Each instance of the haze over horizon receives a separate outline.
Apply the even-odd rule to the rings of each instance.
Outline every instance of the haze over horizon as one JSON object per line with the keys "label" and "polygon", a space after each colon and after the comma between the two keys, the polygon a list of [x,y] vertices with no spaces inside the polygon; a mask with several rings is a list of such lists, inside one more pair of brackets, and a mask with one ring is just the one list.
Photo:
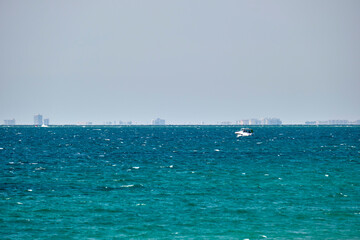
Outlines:
{"label": "haze over horizon", "polygon": [[253,118],[277,117],[285,123],[300,123],[313,120],[346,119],[353,121],[360,119],[360,1],[319,0],[315,1],[287,1],[283,0],[265,1],[96,1],[9,1],[1,0],[0,6],[0,120],[16,118],[17,124],[32,124],[34,115],[40,113],[54,124],[85,122],[100,123],[117,120],[149,123],[153,119],[159,117],[170,123],[212,123]]}

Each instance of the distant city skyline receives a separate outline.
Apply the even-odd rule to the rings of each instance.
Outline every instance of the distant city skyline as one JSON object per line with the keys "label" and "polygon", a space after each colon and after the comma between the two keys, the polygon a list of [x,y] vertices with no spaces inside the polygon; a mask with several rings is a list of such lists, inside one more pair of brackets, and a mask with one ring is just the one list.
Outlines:
{"label": "distant city skyline", "polygon": [[[165,119],[157,118],[147,122],[125,121],[120,120],[118,121],[103,121],[102,123],[89,121],[83,122],[64,123],[56,122],[51,125],[292,125],[292,123],[284,123],[278,118],[266,118],[258,119],[254,118],[238,120],[234,121],[222,121],[214,123],[215,122],[175,122],[167,122]],[[360,125],[360,119],[352,121],[348,120],[341,119],[333,119],[331,120],[325,120],[307,121],[300,123],[295,123],[301,125]],[[5,119],[3,125],[33,125],[38,126],[43,125],[50,125],[50,118],[43,118],[43,115],[39,114],[33,115],[33,123],[31,124],[17,123],[15,118],[11,119]]]}
{"label": "distant city skyline", "polygon": [[0,1],[0,119],[15,119],[17,124],[33,124],[33,114],[42,113],[51,120],[50,124],[69,124],[91,122],[95,124],[118,121],[148,124],[156,117],[160,117],[170,124],[235,122],[244,119],[279,118],[285,124],[300,124],[306,121],[326,121],[330,119],[347,119],[352,122],[360,119],[360,67],[360,0],[347,0],[290,1],[284,0],[256,1],[249,0],[199,1],[182,0],[166,1],[159,0],[147,1],[30,1],[20,0],[16,1]]}

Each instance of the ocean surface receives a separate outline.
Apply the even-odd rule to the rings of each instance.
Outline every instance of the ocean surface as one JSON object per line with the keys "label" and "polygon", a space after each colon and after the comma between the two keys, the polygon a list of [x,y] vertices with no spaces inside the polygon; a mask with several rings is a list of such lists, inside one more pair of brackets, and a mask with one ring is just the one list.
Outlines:
{"label": "ocean surface", "polygon": [[2,127],[0,129],[0,239],[251,239],[360,239],[360,126],[276,126],[252,127],[255,136],[237,138],[234,132],[240,130],[238,126],[62,126],[44,128],[29,126]]}

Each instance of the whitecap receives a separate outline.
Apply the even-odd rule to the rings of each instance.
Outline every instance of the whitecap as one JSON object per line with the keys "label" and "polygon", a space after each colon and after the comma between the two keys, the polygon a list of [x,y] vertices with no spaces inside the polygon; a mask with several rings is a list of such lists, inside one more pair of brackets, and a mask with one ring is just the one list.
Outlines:
{"label": "whitecap", "polygon": [[17,204],[22,205],[24,203],[18,202],[17,203]]}
{"label": "whitecap", "polygon": [[136,167],[131,167],[134,169],[139,169],[141,167],[134,166]]}
{"label": "whitecap", "polygon": [[0,148],[0,150],[3,150],[5,148]]}
{"label": "whitecap", "polygon": [[26,190],[30,192],[34,190],[31,189]]}
{"label": "whitecap", "polygon": [[110,141],[110,139],[105,139],[105,141]]}
{"label": "whitecap", "polygon": [[173,168],[173,165],[170,165],[169,168]]}
{"label": "whitecap", "polygon": [[221,150],[217,149],[213,150],[216,151],[217,151],[217,152]]}
{"label": "whitecap", "polygon": [[119,187],[125,188],[134,187],[134,185],[123,185]]}
{"label": "whitecap", "polygon": [[325,177],[329,177],[329,175],[327,174],[325,174]]}

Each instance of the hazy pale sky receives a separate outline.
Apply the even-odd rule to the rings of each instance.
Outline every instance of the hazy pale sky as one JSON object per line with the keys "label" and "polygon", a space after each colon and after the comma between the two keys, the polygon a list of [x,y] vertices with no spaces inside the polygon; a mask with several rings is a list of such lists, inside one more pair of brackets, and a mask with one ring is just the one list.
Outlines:
{"label": "hazy pale sky", "polygon": [[24,1],[0,0],[0,121],[15,118],[18,124],[33,124],[33,115],[39,113],[50,118],[51,123],[72,123],[90,121],[97,123],[118,120],[146,123],[157,117],[164,118],[170,123],[211,123],[251,118],[278,117],[286,123],[302,123],[307,120],[360,119],[360,1],[324,0],[284,1],[230,0],[212,1],[208,0],[140,1],[66,1]]}

